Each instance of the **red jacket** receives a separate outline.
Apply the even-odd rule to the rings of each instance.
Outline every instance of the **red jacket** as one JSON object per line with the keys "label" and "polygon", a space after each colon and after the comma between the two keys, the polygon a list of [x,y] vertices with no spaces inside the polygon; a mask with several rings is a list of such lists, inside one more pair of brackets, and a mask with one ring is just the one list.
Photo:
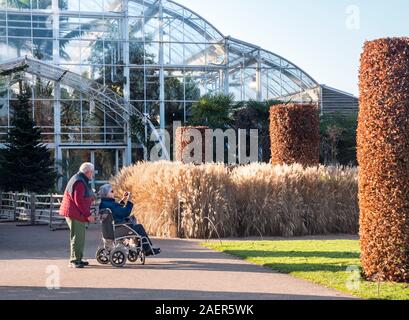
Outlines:
{"label": "red jacket", "polygon": [[86,197],[86,187],[82,181],[76,181],[73,185],[72,189],[72,193],[66,190],[64,194],[63,200],[60,209],[60,215],[82,222],[88,222],[88,218],[92,215],[90,210],[93,201],[93,197]]}

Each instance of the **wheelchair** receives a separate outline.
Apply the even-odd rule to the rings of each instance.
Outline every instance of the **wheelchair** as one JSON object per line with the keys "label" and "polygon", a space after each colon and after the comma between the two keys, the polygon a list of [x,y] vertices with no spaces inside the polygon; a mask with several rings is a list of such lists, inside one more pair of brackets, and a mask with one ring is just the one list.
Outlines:
{"label": "wheelchair", "polygon": [[112,214],[111,209],[103,209],[99,211],[99,218],[102,228],[102,245],[100,245],[96,253],[96,259],[100,265],[106,265],[110,263],[113,266],[119,268],[124,266],[128,262],[135,263],[139,262],[141,265],[145,265],[146,257],[145,251],[142,249],[148,245],[153,252],[153,249],[148,239],[139,235],[136,231],[132,229],[132,222],[121,224],[115,224]]}

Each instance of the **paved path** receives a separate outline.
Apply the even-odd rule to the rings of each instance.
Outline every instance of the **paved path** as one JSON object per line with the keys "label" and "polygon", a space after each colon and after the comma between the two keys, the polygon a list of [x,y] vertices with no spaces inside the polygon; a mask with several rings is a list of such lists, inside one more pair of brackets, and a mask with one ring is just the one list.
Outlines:
{"label": "paved path", "polygon": [[[87,234],[86,256],[90,258],[91,267],[80,270],[70,269],[67,264],[68,246],[68,231],[49,232],[47,227],[17,227],[13,224],[4,224],[0,225],[0,299],[140,299],[213,300],[226,299],[241,300],[346,299],[350,296],[282,274],[272,272],[262,267],[247,263],[238,259],[200,247],[197,241],[171,240],[155,240],[155,245],[160,246],[163,252],[160,256],[148,259],[145,266],[129,264],[121,269],[98,265],[93,258],[100,238],[98,226],[92,226]],[[61,290],[50,290],[46,288],[48,274],[47,267],[51,271],[59,270]]]}

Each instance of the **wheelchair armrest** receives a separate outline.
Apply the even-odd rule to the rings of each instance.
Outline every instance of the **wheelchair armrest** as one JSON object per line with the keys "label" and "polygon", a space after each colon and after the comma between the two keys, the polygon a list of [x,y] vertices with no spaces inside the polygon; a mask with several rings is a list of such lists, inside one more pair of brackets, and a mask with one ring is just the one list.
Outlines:
{"label": "wheelchair armrest", "polygon": [[127,217],[129,218],[125,218],[124,222],[122,224],[128,225],[132,225],[137,224],[136,221],[136,219],[132,217]]}
{"label": "wheelchair armrest", "polygon": [[98,214],[99,213],[101,215],[108,214],[112,214],[112,211],[108,208],[103,209],[99,210]]}
{"label": "wheelchair armrest", "polygon": [[115,227],[126,226],[131,226],[134,224],[130,223],[121,223],[119,224],[114,224]]}

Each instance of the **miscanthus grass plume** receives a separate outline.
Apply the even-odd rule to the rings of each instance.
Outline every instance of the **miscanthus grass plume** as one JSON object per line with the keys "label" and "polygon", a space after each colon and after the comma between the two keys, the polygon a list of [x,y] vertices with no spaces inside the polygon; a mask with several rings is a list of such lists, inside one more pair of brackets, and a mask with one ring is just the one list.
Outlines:
{"label": "miscanthus grass plume", "polygon": [[131,191],[135,205],[134,212],[140,222],[144,224],[152,235],[167,237],[178,236],[192,238],[254,236],[293,236],[343,233],[358,234],[357,169],[346,167],[314,167],[304,168],[300,165],[288,165],[252,164],[247,166],[229,167],[222,164],[209,164],[198,166],[167,162],[146,163],[142,162],[130,167],[125,168],[111,181],[116,191],[120,194],[125,191]]}

